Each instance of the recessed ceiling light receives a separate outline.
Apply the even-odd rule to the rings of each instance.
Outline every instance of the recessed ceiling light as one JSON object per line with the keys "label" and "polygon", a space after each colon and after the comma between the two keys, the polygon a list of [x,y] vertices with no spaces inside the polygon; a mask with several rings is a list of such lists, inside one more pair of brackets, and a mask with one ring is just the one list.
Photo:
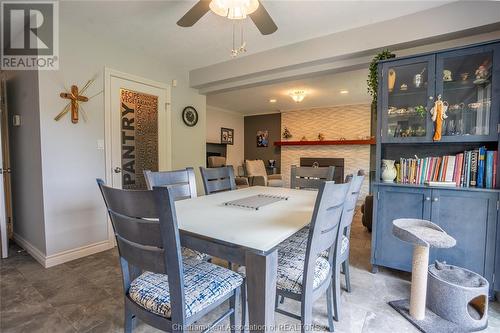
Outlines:
{"label": "recessed ceiling light", "polygon": [[340,94],[347,94],[350,92],[348,90],[344,89],[342,90],[340,90]]}
{"label": "recessed ceiling light", "polygon": [[269,102],[272,103],[276,103],[277,101],[277,100],[273,98],[274,99],[269,99]]}

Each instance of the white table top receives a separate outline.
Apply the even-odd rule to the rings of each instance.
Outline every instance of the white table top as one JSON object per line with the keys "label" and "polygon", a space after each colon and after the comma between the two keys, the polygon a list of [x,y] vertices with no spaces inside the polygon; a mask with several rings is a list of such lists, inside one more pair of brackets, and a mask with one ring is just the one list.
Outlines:
{"label": "white table top", "polygon": [[[256,186],[238,190],[219,193],[176,202],[176,209],[179,229],[185,231],[248,248],[264,252],[269,251],[306,225],[310,223],[317,193],[316,191],[296,190],[292,189]],[[283,200],[262,207],[258,210],[254,210],[224,205],[225,202],[258,194],[268,194],[288,196],[289,200]]]}

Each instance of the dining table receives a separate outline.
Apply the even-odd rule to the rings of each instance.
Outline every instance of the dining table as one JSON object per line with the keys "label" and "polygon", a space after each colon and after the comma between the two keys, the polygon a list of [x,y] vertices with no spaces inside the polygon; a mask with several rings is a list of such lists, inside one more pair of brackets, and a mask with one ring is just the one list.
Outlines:
{"label": "dining table", "polygon": [[[181,245],[245,267],[249,323],[247,328],[251,332],[267,332],[276,331],[274,318],[278,257],[277,249],[279,244],[310,223],[316,198],[318,192],[285,188],[256,186],[236,190],[221,192],[175,202]],[[244,199],[264,196],[278,198],[271,203],[255,208],[236,206],[227,203],[235,200]]]}

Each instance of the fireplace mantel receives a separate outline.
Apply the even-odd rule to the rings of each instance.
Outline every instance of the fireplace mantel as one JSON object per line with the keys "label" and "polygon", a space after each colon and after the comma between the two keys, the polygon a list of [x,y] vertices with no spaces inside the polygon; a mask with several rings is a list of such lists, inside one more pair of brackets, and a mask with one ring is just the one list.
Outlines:
{"label": "fireplace mantel", "polygon": [[375,137],[370,139],[354,140],[326,140],[318,141],[320,140],[310,141],[275,141],[274,144],[276,146],[293,146],[316,145],[372,145],[376,143]]}

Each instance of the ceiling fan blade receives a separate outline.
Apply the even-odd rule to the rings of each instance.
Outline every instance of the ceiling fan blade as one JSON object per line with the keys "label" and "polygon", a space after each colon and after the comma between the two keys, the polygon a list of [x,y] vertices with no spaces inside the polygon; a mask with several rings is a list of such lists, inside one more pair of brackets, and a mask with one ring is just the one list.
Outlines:
{"label": "ceiling fan blade", "polygon": [[190,27],[192,26],[202,17],[210,10],[209,5],[211,1],[212,0],[201,0],[193,6],[176,24],[182,27]]}
{"label": "ceiling fan blade", "polygon": [[271,17],[267,11],[264,7],[261,1],[259,1],[259,6],[256,11],[249,15],[252,20],[259,30],[263,35],[268,35],[274,33],[278,28]]}

